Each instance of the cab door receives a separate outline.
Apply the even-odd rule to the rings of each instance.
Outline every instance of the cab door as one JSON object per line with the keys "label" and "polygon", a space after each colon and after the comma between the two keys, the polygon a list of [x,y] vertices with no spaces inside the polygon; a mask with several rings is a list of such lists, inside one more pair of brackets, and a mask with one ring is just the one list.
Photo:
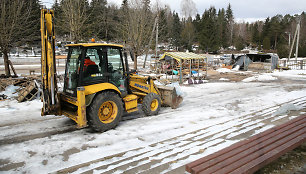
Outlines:
{"label": "cab door", "polygon": [[108,47],[107,52],[107,70],[109,74],[109,82],[113,84],[118,87],[118,88],[122,94],[122,98],[123,97],[127,95],[128,82],[127,84],[127,77],[123,74],[125,74],[125,68],[123,62],[122,49],[118,47]]}
{"label": "cab door", "polygon": [[68,53],[66,67],[65,74],[64,89],[64,93],[68,94],[72,96],[76,96],[76,89],[79,85],[79,78],[80,78],[79,74],[81,66],[81,58],[84,51],[83,51],[82,47],[78,47],[69,47],[69,51]]}

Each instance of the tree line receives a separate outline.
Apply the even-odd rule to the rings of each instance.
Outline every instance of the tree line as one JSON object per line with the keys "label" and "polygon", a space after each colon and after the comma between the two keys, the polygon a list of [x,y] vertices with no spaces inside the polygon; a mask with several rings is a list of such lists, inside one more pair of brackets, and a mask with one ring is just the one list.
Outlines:
{"label": "tree line", "polygon": [[[60,1],[55,1],[54,7],[57,16],[56,23],[58,35],[74,41],[86,41],[93,37],[100,40],[123,43],[127,43],[134,50],[136,57],[144,53],[150,42],[152,49],[155,44],[155,39],[152,40],[152,32],[157,17],[158,19],[158,38],[159,42],[171,44],[174,49],[179,51],[192,50],[193,45],[198,45],[200,52],[211,52],[216,53],[222,50],[230,50],[234,48],[239,51],[246,47],[257,48],[262,51],[278,53],[280,57],[288,57],[289,53],[289,40],[292,41],[299,15],[277,15],[272,17],[268,17],[265,21],[259,21],[251,23],[245,22],[241,23],[235,22],[234,14],[230,4],[225,8],[217,9],[213,6],[205,10],[203,14],[197,14],[192,19],[190,11],[196,11],[192,8],[188,8],[190,1],[186,0],[182,0],[182,4],[186,5],[183,17],[179,16],[178,12],[172,11],[170,7],[166,5],[162,6],[158,4],[151,6],[150,0],[123,0],[121,6],[109,5],[106,0],[92,0],[90,3],[86,0],[62,0]],[[302,27],[301,31],[299,47],[299,56],[306,56],[306,36],[305,27]],[[305,26],[306,20],[304,11],[300,16],[301,20],[301,26]],[[72,22],[69,14],[77,17],[78,21]],[[67,9],[71,11],[66,13]],[[84,13],[76,13],[80,11]]]}
{"label": "tree line", "polygon": [[[188,50],[193,52],[193,46],[198,44],[199,48],[198,52],[210,52],[215,53],[225,50],[231,50],[234,48],[239,51],[246,47],[258,48],[258,50],[270,52],[277,52],[280,57],[288,57],[289,53],[289,40],[292,41],[299,16],[301,20],[301,31],[299,47],[299,56],[306,56],[306,16],[304,12],[300,15],[276,15],[272,17],[268,17],[265,21],[259,21],[251,23],[245,22],[241,23],[235,22],[234,13],[230,4],[225,8],[217,9],[212,6],[201,14],[196,14],[195,6],[191,0],[181,0],[184,6],[183,15],[179,16],[178,12],[172,11],[168,5],[154,4],[149,0],[123,0],[120,6],[108,3],[107,0],[76,0],[56,0],[52,7],[55,12],[55,30],[57,39],[78,42],[87,42],[92,38],[99,40],[124,44],[132,49],[135,55],[135,69],[137,65],[137,56],[143,55],[146,50],[154,47],[156,39],[153,37],[158,29],[158,43],[169,43],[175,50],[182,51]],[[0,4],[0,49],[6,62],[11,48],[27,43],[31,43],[40,39],[39,27],[41,2],[38,0],[2,0]]]}

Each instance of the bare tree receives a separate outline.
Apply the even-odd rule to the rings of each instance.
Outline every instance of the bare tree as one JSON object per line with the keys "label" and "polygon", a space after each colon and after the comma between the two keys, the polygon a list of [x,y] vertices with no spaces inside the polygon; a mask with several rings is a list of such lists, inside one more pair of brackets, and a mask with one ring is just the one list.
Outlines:
{"label": "bare tree", "polygon": [[26,30],[27,22],[29,15],[31,7],[29,5],[25,0],[1,0],[0,3],[0,51],[2,52],[4,60],[5,69],[5,73],[6,77],[11,75],[9,67],[9,60],[8,55],[12,47],[14,47],[18,42],[22,40],[24,30]]}
{"label": "bare tree", "polygon": [[183,18],[187,19],[189,17],[195,16],[197,13],[197,9],[195,3],[194,4],[193,0],[182,0],[180,6],[181,4],[181,11]]}
{"label": "bare tree", "polygon": [[86,0],[62,0],[61,3],[62,10],[63,14],[60,28],[70,33],[70,39],[74,41],[75,42],[77,42],[83,39],[83,33],[86,27],[87,27],[86,23],[90,15],[88,12],[88,4]]}
{"label": "bare tree", "polygon": [[128,9],[124,11],[124,18],[123,25],[122,29],[123,37],[131,47],[133,49],[134,53],[134,69],[137,70],[137,58],[138,56],[143,54],[145,49],[144,49],[149,40],[151,32],[152,32],[152,26],[154,22],[153,20],[151,11],[147,3],[149,1],[141,0],[130,0],[129,3]]}

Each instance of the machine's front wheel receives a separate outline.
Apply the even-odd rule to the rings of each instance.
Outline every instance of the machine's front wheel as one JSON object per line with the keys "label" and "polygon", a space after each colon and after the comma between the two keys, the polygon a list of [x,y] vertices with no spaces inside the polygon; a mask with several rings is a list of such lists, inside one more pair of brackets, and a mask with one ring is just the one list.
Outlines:
{"label": "machine's front wheel", "polygon": [[117,126],[121,119],[123,111],[123,105],[121,99],[116,93],[112,92],[104,92],[97,95],[91,104],[88,109],[88,122],[91,128],[96,131],[101,132],[111,129]]}
{"label": "machine's front wheel", "polygon": [[161,105],[161,101],[160,96],[154,93],[150,93],[146,95],[143,100],[142,107],[143,112],[148,116],[155,115],[157,115],[160,110]]}

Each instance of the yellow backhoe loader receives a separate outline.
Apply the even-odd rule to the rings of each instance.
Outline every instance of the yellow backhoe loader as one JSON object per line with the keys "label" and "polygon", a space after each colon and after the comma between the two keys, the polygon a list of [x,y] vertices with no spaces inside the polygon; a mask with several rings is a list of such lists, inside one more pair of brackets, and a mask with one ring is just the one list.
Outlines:
{"label": "yellow backhoe loader", "polygon": [[64,115],[70,118],[76,122],[80,129],[89,125],[95,131],[102,132],[114,128],[119,122],[124,112],[130,113],[138,110],[138,103],[142,104],[142,109],[146,115],[157,115],[162,105],[169,106],[176,109],[182,101],[182,97],[178,96],[174,87],[157,86],[149,76],[140,76],[129,70],[127,59],[127,54],[122,45],[98,43],[87,43],[73,44],[65,45],[69,48],[66,63],[63,92],[59,92],[57,85],[55,55],[55,39],[53,17],[54,19],[54,10],[41,9],[41,39],[42,49],[41,64],[42,86],[42,99],[43,103],[42,116],[47,115]]}

